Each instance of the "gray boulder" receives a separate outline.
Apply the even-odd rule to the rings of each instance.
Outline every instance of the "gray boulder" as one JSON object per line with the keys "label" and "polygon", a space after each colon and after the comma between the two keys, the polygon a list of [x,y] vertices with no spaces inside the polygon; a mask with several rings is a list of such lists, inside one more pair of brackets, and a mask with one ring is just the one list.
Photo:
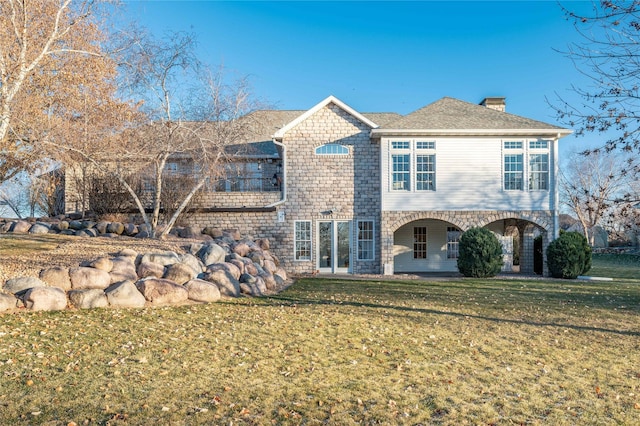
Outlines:
{"label": "gray boulder", "polygon": [[[14,296],[9,294],[1,293],[0,294],[0,312],[11,310],[17,308],[18,299]],[[217,286],[216,289],[217,291]]]}
{"label": "gray boulder", "polygon": [[128,223],[124,225],[124,235],[131,236],[136,235],[138,232],[138,226],[132,223]]}
{"label": "gray boulder", "polygon": [[140,278],[152,277],[161,278],[164,276],[165,268],[164,266],[156,263],[146,261],[142,261],[137,268],[137,276]]}
{"label": "gray boulder", "polygon": [[68,230],[69,226],[69,224],[67,221],[63,220],[62,220],[59,222],[55,223],[52,227],[54,230],[58,232]]}
{"label": "gray boulder", "polygon": [[136,282],[136,287],[144,297],[145,299],[153,304],[175,304],[183,302],[188,299],[188,292],[186,288],[170,280],[154,278],[146,278]]}
{"label": "gray boulder", "polygon": [[73,220],[68,223],[68,229],[77,230],[75,231],[80,230],[85,228],[85,227],[84,223],[78,220]]}
{"label": "gray boulder", "polygon": [[25,308],[35,311],[47,311],[64,310],[67,306],[67,298],[66,293],[62,289],[55,287],[35,287],[26,291],[22,298]]}
{"label": "gray boulder", "polygon": [[69,274],[71,282],[71,287],[74,289],[106,289],[111,283],[111,277],[109,273],[102,270],[89,267],[79,267],[70,269]]}
{"label": "gray boulder", "polygon": [[194,255],[190,253],[179,255],[181,263],[189,265],[192,269],[198,273],[205,271],[205,266],[199,258]]}
{"label": "gray boulder", "polygon": [[105,221],[101,221],[97,223],[95,227],[99,234],[103,234],[107,233],[107,228],[109,224],[109,222]]}
{"label": "gray boulder", "polygon": [[278,268],[274,261],[265,259],[264,263],[263,268],[266,272],[273,274]]}
{"label": "gray boulder", "polygon": [[148,253],[143,255],[140,262],[151,262],[159,264],[165,266],[174,264],[180,262],[180,259],[177,254],[171,251],[164,251],[166,252]]}
{"label": "gray boulder", "polygon": [[272,291],[276,289],[277,285],[275,278],[271,273],[266,272],[264,273],[259,276],[263,281],[265,285],[265,293],[266,291],[267,290]]}
{"label": "gray boulder", "polygon": [[69,268],[59,267],[54,267],[50,268],[41,270],[40,275],[40,279],[48,285],[53,287],[57,287],[62,289],[66,291],[71,289],[71,284],[69,272]]}
{"label": "gray boulder", "polygon": [[90,262],[88,266],[92,267],[93,268],[102,270],[106,272],[110,272],[113,268],[113,263],[111,259],[107,257],[100,257]]}
{"label": "gray boulder", "polygon": [[240,269],[235,264],[228,262],[224,262],[222,263],[218,263],[212,264],[207,267],[207,272],[210,272],[220,270],[224,270],[231,274],[236,280],[239,280],[242,273]]}
{"label": "gray boulder", "polygon": [[134,258],[134,261],[137,258],[138,254],[135,250],[126,248],[120,251],[117,255],[117,257],[130,257]]}
{"label": "gray boulder", "polygon": [[30,228],[28,232],[31,234],[45,234],[49,233],[50,229],[50,227],[45,224],[41,223],[34,223]]}
{"label": "gray boulder", "polygon": [[221,228],[214,227],[208,226],[210,227],[205,227],[203,231],[202,232],[203,234],[211,236],[213,238],[218,238],[223,236],[223,232]]}
{"label": "gray boulder", "polygon": [[111,233],[115,234],[120,235],[124,233],[125,227],[122,223],[118,222],[112,222],[108,224],[107,229],[107,233]]}
{"label": "gray boulder", "polygon": [[113,307],[124,308],[140,308],[145,306],[146,300],[144,296],[140,292],[132,281],[123,281],[109,286],[104,292],[107,298],[109,305]]}
{"label": "gray boulder", "polygon": [[225,270],[218,270],[214,271],[211,271],[204,274],[204,279],[217,285],[222,295],[232,297],[238,297],[240,294],[240,284],[238,280],[233,277],[230,273]]}
{"label": "gray boulder", "polygon": [[129,257],[119,256],[111,259],[113,267],[109,273],[111,279],[111,283],[113,283],[130,280],[131,281],[136,281],[138,278],[135,265],[135,258]]}
{"label": "gray boulder", "polygon": [[210,243],[203,246],[197,253],[197,257],[200,258],[204,265],[209,265],[215,263],[219,263],[224,262],[226,256],[226,252],[223,248],[218,245],[214,243]]}
{"label": "gray boulder", "polygon": [[13,278],[6,281],[2,288],[5,293],[15,294],[28,289],[38,287],[46,287],[45,283],[39,279],[34,277],[16,277],[18,278]]}
{"label": "gray boulder", "polygon": [[259,248],[265,251],[271,250],[270,249],[270,243],[269,239],[265,238],[260,239],[256,240],[256,243]]}
{"label": "gray boulder", "polygon": [[104,291],[99,289],[88,289],[84,290],[72,290],[68,292],[68,298],[72,305],[80,309],[88,309],[106,307],[108,306],[108,301]]}
{"label": "gray boulder", "polygon": [[240,242],[233,247],[232,251],[242,257],[246,257],[250,252],[250,246],[243,242]]}
{"label": "gray boulder", "polygon": [[279,268],[273,273],[275,276],[279,276],[283,281],[286,281],[287,279],[287,274],[286,272],[283,268]]}
{"label": "gray boulder", "polygon": [[177,264],[168,265],[165,270],[164,278],[172,281],[180,285],[184,284],[197,276],[199,274],[192,267],[186,264],[180,263],[175,263]]}
{"label": "gray boulder", "polygon": [[210,282],[198,279],[192,279],[184,285],[188,292],[188,298],[193,301],[209,303],[210,302],[217,302],[221,297],[220,291],[217,285]]}
{"label": "gray boulder", "polygon": [[33,225],[32,224],[26,221],[21,220],[14,222],[14,223],[11,229],[11,232],[18,233],[27,233],[31,227]]}

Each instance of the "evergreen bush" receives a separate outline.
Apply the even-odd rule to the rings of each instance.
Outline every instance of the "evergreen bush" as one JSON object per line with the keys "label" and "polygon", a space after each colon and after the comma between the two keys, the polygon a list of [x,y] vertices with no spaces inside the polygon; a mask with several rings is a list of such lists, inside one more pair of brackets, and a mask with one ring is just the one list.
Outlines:
{"label": "evergreen bush", "polygon": [[472,228],[461,235],[459,243],[459,256],[457,261],[458,269],[464,276],[481,278],[494,276],[499,273],[503,265],[503,260],[502,245],[494,234],[486,228]]}
{"label": "evergreen bush", "polygon": [[587,240],[581,233],[575,232],[565,232],[560,235],[560,237],[550,243],[546,250],[548,268],[552,276],[557,278],[574,279],[580,275],[583,275],[590,270],[591,266],[592,252]]}

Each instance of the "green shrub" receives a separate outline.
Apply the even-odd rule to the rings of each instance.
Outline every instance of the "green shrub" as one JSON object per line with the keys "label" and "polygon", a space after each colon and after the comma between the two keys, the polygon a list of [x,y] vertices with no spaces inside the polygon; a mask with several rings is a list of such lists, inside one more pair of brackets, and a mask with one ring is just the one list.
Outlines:
{"label": "green shrub", "polygon": [[499,273],[503,265],[503,256],[501,244],[497,238],[492,232],[485,228],[472,228],[461,235],[459,243],[459,256],[457,262],[458,268],[461,273],[468,277],[476,277],[481,278],[494,276]]}
{"label": "green shrub", "polygon": [[575,232],[565,232],[560,235],[560,237],[550,243],[546,250],[548,267],[552,276],[557,278],[574,279],[578,276],[587,273],[591,268],[591,262],[592,256],[591,249],[586,238],[581,233]]}

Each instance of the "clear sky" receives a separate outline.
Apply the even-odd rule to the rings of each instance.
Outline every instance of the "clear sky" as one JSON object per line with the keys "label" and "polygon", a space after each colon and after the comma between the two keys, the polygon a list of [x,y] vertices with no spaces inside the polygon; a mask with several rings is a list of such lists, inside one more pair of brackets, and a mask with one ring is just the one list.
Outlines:
{"label": "clear sky", "polygon": [[[228,72],[240,76],[249,75],[256,95],[278,109],[308,109],[332,94],[360,112],[396,112],[405,115],[446,95],[477,104],[486,96],[506,96],[508,112],[554,124],[559,124],[547,100],[555,101],[557,94],[572,98],[571,85],[589,84],[559,50],[565,50],[569,42],[578,40],[578,35],[556,1],[532,1],[364,2],[312,2],[180,1],[128,0],[126,4],[129,17],[159,36],[168,31],[190,31],[198,36],[200,57],[214,67],[222,64]],[[595,145],[602,139],[596,135],[579,138],[568,136],[561,144],[561,154]],[[563,2],[567,7],[584,11],[591,7],[590,2]]]}

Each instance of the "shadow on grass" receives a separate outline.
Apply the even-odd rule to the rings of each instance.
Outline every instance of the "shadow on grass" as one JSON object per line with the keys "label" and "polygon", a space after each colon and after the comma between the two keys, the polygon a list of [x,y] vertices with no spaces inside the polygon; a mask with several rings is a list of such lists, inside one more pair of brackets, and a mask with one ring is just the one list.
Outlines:
{"label": "shadow on grass", "polygon": [[[498,323],[519,324],[540,327],[559,327],[581,331],[609,333],[630,336],[640,336],[640,331],[626,330],[533,319],[503,318],[482,313],[454,311],[415,306],[419,302],[435,303],[459,307],[469,307],[472,311],[484,310],[488,311],[502,308],[522,312],[526,315],[535,315],[534,308],[539,307],[547,308],[552,312],[572,316],[579,320],[586,320],[582,312],[568,311],[573,308],[595,309],[594,320],[600,309],[616,310],[618,315],[629,313],[637,314],[640,310],[640,292],[636,286],[621,286],[613,290],[601,285],[592,285],[585,290],[583,284],[565,283],[544,287],[536,286],[528,287],[530,283],[488,280],[468,282],[463,281],[429,283],[421,282],[369,282],[365,284],[346,281],[312,280],[306,280],[281,294],[264,299],[262,305],[277,305],[302,306],[307,305],[346,306],[385,311],[384,315],[389,315],[389,311],[476,319]],[[479,306],[484,301],[487,307]],[[415,305],[406,306],[407,302]]]}

